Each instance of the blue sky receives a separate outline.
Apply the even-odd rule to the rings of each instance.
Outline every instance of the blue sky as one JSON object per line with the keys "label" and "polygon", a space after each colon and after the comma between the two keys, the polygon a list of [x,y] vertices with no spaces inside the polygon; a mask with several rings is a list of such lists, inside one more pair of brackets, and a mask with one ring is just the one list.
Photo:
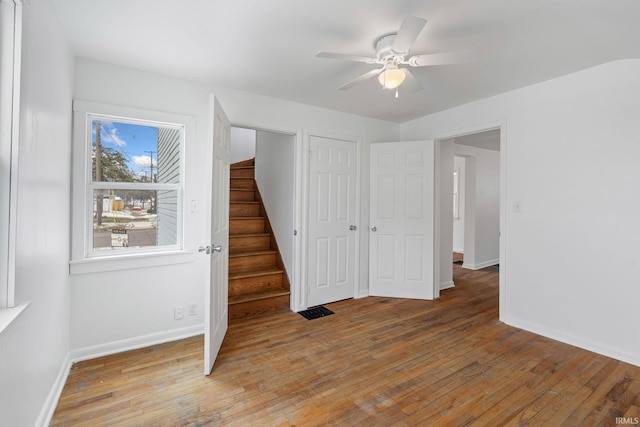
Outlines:
{"label": "blue sky", "polygon": [[[154,170],[157,166],[157,137],[158,131],[156,127],[102,120],[100,120],[101,124],[101,143],[103,147],[113,149],[122,152],[127,160],[128,166],[135,174],[140,175],[149,174],[150,170],[150,156],[153,155],[153,162]],[[95,119],[92,124],[92,128],[93,142],[95,142]],[[149,151],[153,151],[152,155]]]}

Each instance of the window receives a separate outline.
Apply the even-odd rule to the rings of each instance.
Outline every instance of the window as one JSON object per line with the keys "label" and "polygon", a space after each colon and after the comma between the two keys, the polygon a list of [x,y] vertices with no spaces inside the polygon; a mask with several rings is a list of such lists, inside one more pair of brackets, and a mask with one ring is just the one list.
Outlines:
{"label": "window", "polygon": [[[0,309],[13,307],[15,303],[15,225],[17,214],[16,208],[17,192],[17,159],[19,139],[20,83],[22,45],[21,41],[22,25],[22,2],[6,2],[2,1],[0,6],[0,95],[0,162]],[[0,314],[0,331],[4,322]]]}
{"label": "window", "polygon": [[[150,254],[179,251],[183,249],[183,174],[185,137],[189,120],[179,116],[80,102],[75,102],[74,154],[73,261],[106,258],[131,254]],[[80,175],[85,179],[75,179]]]}
{"label": "window", "polygon": [[460,219],[460,203],[459,205],[460,197],[460,169],[456,168],[453,172],[453,219]]}

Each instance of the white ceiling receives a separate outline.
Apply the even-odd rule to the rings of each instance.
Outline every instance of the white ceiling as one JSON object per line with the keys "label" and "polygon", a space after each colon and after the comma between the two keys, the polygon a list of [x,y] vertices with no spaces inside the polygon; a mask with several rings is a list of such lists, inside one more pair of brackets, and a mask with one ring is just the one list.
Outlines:
{"label": "white ceiling", "polygon": [[[252,0],[53,0],[62,23],[77,56],[143,70],[395,122],[402,122],[458,105],[618,59],[640,57],[640,0]],[[410,52],[414,54],[473,49],[479,51],[476,63],[411,69],[425,89],[414,94],[401,91],[398,99],[372,79],[347,91],[337,91],[337,87],[374,67],[367,64],[315,58],[320,50],[374,57],[374,43],[379,36],[397,31],[404,17],[409,15],[419,16],[429,21]]]}

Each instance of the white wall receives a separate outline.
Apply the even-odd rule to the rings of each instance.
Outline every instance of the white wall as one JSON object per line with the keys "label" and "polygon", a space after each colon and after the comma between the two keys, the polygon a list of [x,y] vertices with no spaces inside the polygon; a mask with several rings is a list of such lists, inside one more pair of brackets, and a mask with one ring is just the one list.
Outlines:
{"label": "white wall", "polygon": [[[206,160],[211,159],[211,148],[208,142],[208,129],[209,89],[203,85],[117,67],[101,63],[76,59],[75,99],[178,114],[195,118],[195,135],[186,138],[185,185],[184,201],[189,208],[185,210],[184,233],[185,249],[196,253],[184,263],[71,275],[71,340],[72,358],[78,359],[203,332],[204,285],[208,279],[206,255],[197,253],[197,246],[210,244],[206,236],[209,222],[207,211],[211,174]],[[197,315],[174,321],[174,306],[197,302]],[[197,209],[192,213],[190,201],[196,201]]]}
{"label": "white wall", "polygon": [[[194,163],[187,165],[185,201],[198,200],[200,208],[196,213],[187,213],[185,236],[187,246],[193,249],[202,244],[207,244],[204,230],[208,228],[205,207],[209,192],[209,173],[202,163],[211,156],[207,135],[209,93],[215,93],[233,124],[238,126],[268,129],[272,126],[283,126],[300,129],[305,136],[309,130],[363,138],[363,165],[368,165],[368,142],[383,140],[397,140],[399,128],[394,124],[266,97],[224,88],[212,88],[196,83],[115,66],[79,58],[76,62],[75,98],[90,101],[189,115],[196,118],[196,135],[186,150]],[[71,346],[75,357],[84,357],[177,336],[201,330],[203,318],[204,285],[207,279],[205,256],[196,254],[192,263],[113,272],[73,275],[71,279]],[[368,279],[368,234],[364,233],[361,243],[360,290],[366,294]],[[193,301],[198,303],[199,314],[179,321],[173,320],[173,306]],[[368,166],[363,173],[362,204],[368,207]],[[362,229],[368,228],[368,212],[364,208],[360,223]]]}
{"label": "white wall", "polygon": [[458,204],[459,209],[458,218],[454,218],[453,223],[453,252],[464,253],[464,229],[465,217],[464,213],[465,207],[465,184],[464,186],[465,178],[465,157],[454,156],[454,168],[458,170],[459,189],[458,196],[459,201]]}
{"label": "white wall", "polygon": [[465,217],[469,217],[464,221],[468,228],[464,236],[464,242],[465,254],[463,268],[478,269],[497,264],[499,260],[500,168],[500,152],[457,144],[453,144],[455,155],[474,163],[474,167],[470,172],[465,174],[465,189],[470,189],[464,193]]}
{"label": "white wall", "polygon": [[255,157],[256,153],[256,131],[252,129],[233,127],[232,126],[230,136],[230,162],[231,164],[251,159]]}
{"label": "white wall", "polygon": [[294,207],[295,157],[295,136],[271,132],[257,131],[256,160],[255,166],[256,180],[279,249],[290,281],[292,280],[292,274],[294,266],[294,237],[293,232],[295,228]]}
{"label": "white wall", "polygon": [[[640,276],[640,239],[640,223],[636,217],[640,207],[637,187],[640,177],[637,161],[640,156],[640,97],[640,59],[613,62],[411,121],[401,125],[403,139],[415,139],[429,135],[435,136],[503,121],[506,137],[501,139],[501,148],[506,164],[503,180],[506,201],[503,234],[504,251],[501,255],[501,319],[510,324],[629,362],[640,365],[640,341],[628,338],[640,336],[640,323],[636,321],[640,291],[635,279]],[[514,213],[513,202],[520,202],[522,213]]]}
{"label": "white wall", "polygon": [[8,426],[23,426],[44,425],[55,407],[58,393],[66,378],[68,368],[69,330],[69,278],[68,271],[69,239],[71,106],[73,74],[73,56],[57,22],[54,11],[48,1],[24,2],[22,85],[18,195],[17,207],[18,213],[16,256],[16,302],[31,301],[30,305],[0,336],[0,424]]}

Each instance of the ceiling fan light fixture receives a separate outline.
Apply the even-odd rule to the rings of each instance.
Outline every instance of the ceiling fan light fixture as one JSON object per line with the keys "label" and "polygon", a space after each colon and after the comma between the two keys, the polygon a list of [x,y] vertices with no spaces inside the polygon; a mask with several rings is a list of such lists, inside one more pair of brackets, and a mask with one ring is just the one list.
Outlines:
{"label": "ceiling fan light fixture", "polygon": [[378,78],[380,84],[386,89],[394,89],[401,85],[404,81],[406,76],[404,70],[396,67],[388,68],[381,73]]}

